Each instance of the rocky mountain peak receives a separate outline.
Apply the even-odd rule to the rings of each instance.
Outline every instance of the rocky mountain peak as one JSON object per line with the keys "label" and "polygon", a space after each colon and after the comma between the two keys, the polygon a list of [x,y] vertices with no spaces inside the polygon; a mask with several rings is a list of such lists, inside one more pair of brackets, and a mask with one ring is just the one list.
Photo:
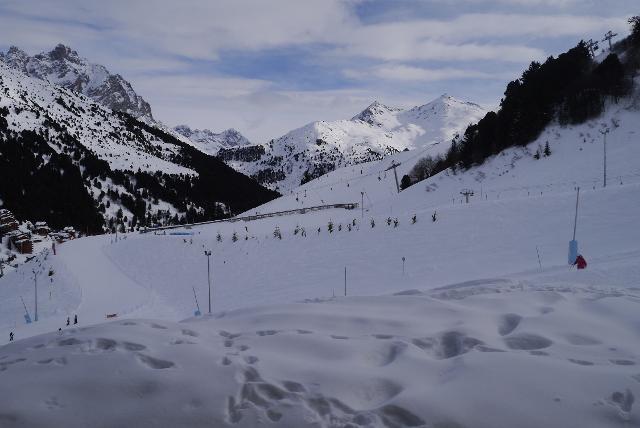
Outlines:
{"label": "rocky mountain peak", "polygon": [[222,148],[231,148],[251,145],[252,143],[238,131],[232,128],[226,130],[219,133],[206,129],[194,129],[184,124],[173,127],[174,131],[189,139],[193,144],[201,150],[208,153],[215,154]]}
{"label": "rocky mountain peak", "polygon": [[13,45],[1,59],[6,65],[29,76],[61,86],[78,93],[82,93],[97,102],[113,110],[125,112],[135,117],[144,119],[153,120],[150,105],[134,91],[130,83],[117,74],[112,74],[102,65],[90,63],[69,46],[62,44],[58,44],[50,51],[31,56]]}
{"label": "rocky mountain peak", "polygon": [[68,46],[62,44],[58,44],[55,48],[46,54],[51,60],[55,61],[68,60],[76,63],[80,63],[81,61],[79,57],[77,52],[73,50]]}
{"label": "rocky mountain peak", "polygon": [[376,100],[365,109],[357,115],[350,120],[356,121],[358,120],[366,122],[372,125],[378,124],[377,117],[386,113],[397,111],[399,109],[392,108],[385,105]]}

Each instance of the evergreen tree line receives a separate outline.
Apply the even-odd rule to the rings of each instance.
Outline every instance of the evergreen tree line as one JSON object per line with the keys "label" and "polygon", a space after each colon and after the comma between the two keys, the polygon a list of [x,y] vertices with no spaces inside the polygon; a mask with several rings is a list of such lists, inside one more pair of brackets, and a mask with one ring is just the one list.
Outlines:
{"label": "evergreen tree line", "polygon": [[[445,156],[426,157],[419,160],[407,177],[403,177],[403,188],[450,168],[455,172],[458,167],[465,170],[475,165],[480,165],[488,158],[510,147],[525,146],[535,140],[552,120],[557,120],[561,125],[579,124],[600,115],[608,102],[615,102],[631,92],[633,85],[633,76],[640,67],[639,55],[640,49],[640,17],[631,18],[632,34],[614,46],[611,53],[600,63],[594,61],[588,48],[584,41],[556,58],[550,57],[543,63],[533,61],[520,78],[508,83],[498,112],[488,112],[478,123],[470,125],[462,136],[456,136]],[[624,63],[617,55],[623,53]]]}

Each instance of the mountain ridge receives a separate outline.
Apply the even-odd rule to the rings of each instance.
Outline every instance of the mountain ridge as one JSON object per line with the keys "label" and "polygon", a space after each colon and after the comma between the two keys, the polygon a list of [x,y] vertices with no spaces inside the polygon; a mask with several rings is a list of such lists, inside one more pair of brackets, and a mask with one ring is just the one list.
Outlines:
{"label": "mountain ridge", "polygon": [[381,159],[391,154],[406,150],[422,149],[450,139],[484,116],[486,110],[477,104],[459,100],[445,94],[424,105],[406,109],[386,106],[377,100],[350,119],[311,122],[267,143],[252,146],[222,150],[219,154],[227,163],[239,171],[251,176],[267,187],[283,191],[290,190],[301,184],[340,167]]}
{"label": "mountain ridge", "polygon": [[5,54],[0,54],[0,61],[4,62],[7,66],[29,76],[59,85],[75,92],[84,94],[93,100],[116,111],[120,111],[130,114],[134,117],[154,121],[150,104],[135,92],[131,84],[119,74],[111,74],[105,66],[89,62],[70,47],[63,44],[57,44],[50,52],[44,52],[31,56],[16,46],[11,46]]}

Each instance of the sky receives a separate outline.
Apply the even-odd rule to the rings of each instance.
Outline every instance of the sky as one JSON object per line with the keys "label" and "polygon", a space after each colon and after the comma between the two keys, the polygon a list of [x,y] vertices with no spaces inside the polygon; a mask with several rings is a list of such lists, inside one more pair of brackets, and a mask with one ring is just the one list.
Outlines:
{"label": "sky", "polygon": [[170,126],[185,124],[218,132],[233,126],[255,143],[265,142],[312,121],[348,119],[376,100],[393,107],[409,107],[424,104],[444,93],[491,108],[497,107],[507,82],[518,77],[531,61],[562,53],[582,39],[600,40],[609,29],[622,36],[628,34],[627,18],[640,13],[637,0],[215,0],[0,0],[0,50],[15,45],[31,54],[50,50],[59,43],[67,44],[91,62],[102,64],[131,82],[137,93],[150,102],[154,117]]}

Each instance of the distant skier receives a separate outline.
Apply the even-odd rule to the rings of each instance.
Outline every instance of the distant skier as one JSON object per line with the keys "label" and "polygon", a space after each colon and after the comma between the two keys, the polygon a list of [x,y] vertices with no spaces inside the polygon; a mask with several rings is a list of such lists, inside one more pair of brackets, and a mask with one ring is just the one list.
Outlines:
{"label": "distant skier", "polygon": [[67,317],[66,324],[66,326],[69,326],[70,324],[70,319],[71,318]]}
{"label": "distant skier", "polygon": [[77,313],[74,317],[74,325],[78,324],[78,320]]}
{"label": "distant skier", "polygon": [[577,267],[577,269],[584,269],[587,267],[587,263],[585,259],[582,255],[578,255],[574,263]]}
{"label": "distant skier", "polygon": [[9,336],[10,338],[10,342],[14,340],[14,333],[12,332],[11,331]]}
{"label": "distant skier", "polygon": [[435,222],[436,222],[437,218],[437,214],[435,210],[434,213],[432,215],[432,221]]}

